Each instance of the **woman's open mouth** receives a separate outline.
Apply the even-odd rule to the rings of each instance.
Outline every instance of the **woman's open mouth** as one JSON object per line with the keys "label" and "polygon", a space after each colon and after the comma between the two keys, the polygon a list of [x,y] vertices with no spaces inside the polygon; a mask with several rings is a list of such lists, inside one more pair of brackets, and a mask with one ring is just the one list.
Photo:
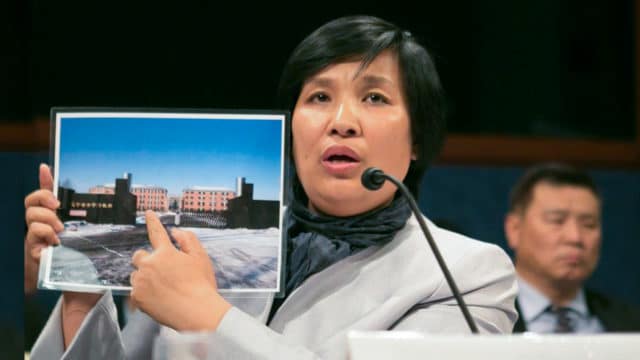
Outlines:
{"label": "woman's open mouth", "polygon": [[358,168],[360,164],[360,159],[357,153],[349,147],[340,145],[334,145],[325,150],[322,157],[322,164],[327,172],[332,175],[339,176],[344,176],[351,175],[354,170]]}

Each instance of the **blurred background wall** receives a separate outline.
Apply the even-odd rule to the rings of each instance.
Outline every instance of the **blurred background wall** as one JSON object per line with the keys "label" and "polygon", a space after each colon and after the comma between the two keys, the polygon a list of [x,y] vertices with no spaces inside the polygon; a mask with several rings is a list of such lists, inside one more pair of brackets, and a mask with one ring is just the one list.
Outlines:
{"label": "blurred background wall", "polygon": [[502,227],[510,187],[529,164],[549,160],[565,161],[588,169],[603,192],[604,222],[602,260],[589,285],[640,306],[640,270],[635,259],[640,250],[640,110],[639,39],[640,1],[567,0],[460,2],[426,1],[419,11],[411,1],[318,2],[282,4],[221,3],[211,1],[181,2],[170,5],[160,2],[74,2],[33,0],[23,1],[11,0],[0,5],[0,120],[0,186],[2,238],[0,255],[4,288],[0,303],[0,337],[19,354],[23,343],[30,347],[58,294],[52,291],[25,298],[22,289],[24,220],[23,197],[37,187],[37,164],[49,161],[49,110],[51,106],[105,106],[272,109],[280,71],[293,48],[308,33],[330,19],[349,14],[375,14],[408,29],[433,52],[447,96],[449,112],[448,139],[442,154],[424,180],[419,204],[430,218],[448,223],[467,235],[506,247]]}

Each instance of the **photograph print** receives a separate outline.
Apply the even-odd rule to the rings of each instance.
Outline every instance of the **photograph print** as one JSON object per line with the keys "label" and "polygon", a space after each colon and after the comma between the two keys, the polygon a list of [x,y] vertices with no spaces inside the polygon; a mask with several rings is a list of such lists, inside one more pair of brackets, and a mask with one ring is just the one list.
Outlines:
{"label": "photograph print", "polygon": [[99,292],[110,289],[116,293],[127,293],[132,289],[128,278],[134,269],[131,263],[132,254],[139,249],[152,250],[147,233],[144,212],[150,210],[155,212],[168,232],[175,226],[195,233],[214,264],[218,287],[221,292],[279,292],[281,279],[282,233],[286,120],[287,114],[283,112],[180,112],[138,111],[54,108],[52,112],[52,151],[51,160],[54,179],[54,193],[60,202],[58,215],[65,229],[58,234],[61,244],[43,252],[39,283],[40,288],[61,290]]}

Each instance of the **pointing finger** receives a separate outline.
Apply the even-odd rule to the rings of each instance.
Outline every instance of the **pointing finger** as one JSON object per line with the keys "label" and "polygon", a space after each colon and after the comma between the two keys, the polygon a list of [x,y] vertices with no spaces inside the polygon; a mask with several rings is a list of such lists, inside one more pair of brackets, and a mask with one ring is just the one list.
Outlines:
{"label": "pointing finger", "polygon": [[173,245],[172,244],[169,237],[164,227],[155,213],[148,209],[145,213],[145,219],[149,237],[151,244],[154,249],[158,249]]}

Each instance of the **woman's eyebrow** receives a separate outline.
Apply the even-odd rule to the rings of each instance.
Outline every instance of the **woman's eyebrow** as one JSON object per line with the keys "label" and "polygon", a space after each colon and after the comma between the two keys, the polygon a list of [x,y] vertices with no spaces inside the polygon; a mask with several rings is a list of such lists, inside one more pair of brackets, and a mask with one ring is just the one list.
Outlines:
{"label": "woman's eyebrow", "polygon": [[309,85],[323,87],[331,87],[333,83],[331,79],[323,77],[315,77],[306,81],[305,86]]}
{"label": "woman's eyebrow", "polygon": [[386,77],[377,75],[367,74],[368,75],[363,75],[361,78],[364,85],[371,86],[394,85],[393,81]]}
{"label": "woman's eyebrow", "polygon": [[[366,87],[375,87],[390,86],[394,86],[394,82],[387,77],[383,76],[370,74],[365,74],[367,75],[358,76],[352,80],[357,81],[363,86]],[[306,81],[304,86],[312,86],[330,88],[334,86],[335,82],[333,79],[325,77],[314,77]]]}

